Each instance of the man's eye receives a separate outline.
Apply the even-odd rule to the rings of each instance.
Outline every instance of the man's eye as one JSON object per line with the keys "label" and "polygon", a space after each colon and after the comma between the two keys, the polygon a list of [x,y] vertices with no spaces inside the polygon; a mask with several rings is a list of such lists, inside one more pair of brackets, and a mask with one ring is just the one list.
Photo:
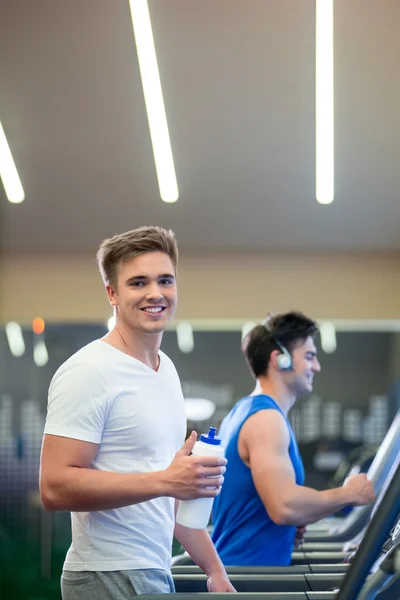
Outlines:
{"label": "man's eye", "polygon": [[139,281],[137,282],[132,282],[130,285],[133,287],[142,287],[144,284],[144,282]]}
{"label": "man's eye", "polygon": [[168,278],[160,280],[160,283],[164,285],[169,285],[173,284],[173,280]]}

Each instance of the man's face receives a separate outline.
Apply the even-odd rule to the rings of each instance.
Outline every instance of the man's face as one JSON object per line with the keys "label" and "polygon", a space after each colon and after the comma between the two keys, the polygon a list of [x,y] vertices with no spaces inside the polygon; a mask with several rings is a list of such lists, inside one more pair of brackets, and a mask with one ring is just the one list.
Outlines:
{"label": "man's face", "polygon": [[293,369],[287,373],[287,380],[286,382],[291,391],[297,396],[305,395],[313,391],[313,380],[315,373],[320,371],[321,367],[317,357],[316,347],[312,338],[310,335],[302,345],[298,345],[293,349],[292,354]]}
{"label": "man's face", "polygon": [[141,254],[125,263],[119,265],[116,288],[107,285],[107,291],[111,305],[117,307],[117,313],[119,318],[132,329],[148,333],[160,333],[165,330],[176,309],[177,301],[177,293],[174,267],[169,256],[163,252],[156,251]]}

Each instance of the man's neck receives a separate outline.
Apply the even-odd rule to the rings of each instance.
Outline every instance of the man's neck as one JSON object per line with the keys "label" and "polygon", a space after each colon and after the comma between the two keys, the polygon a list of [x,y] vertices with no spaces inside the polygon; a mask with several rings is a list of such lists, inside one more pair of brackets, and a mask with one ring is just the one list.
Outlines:
{"label": "man's neck", "polygon": [[289,393],[286,387],[282,382],[277,380],[276,381],[263,377],[257,378],[256,386],[251,395],[256,395],[263,394],[271,397],[278,405],[286,416],[296,401],[296,398],[293,394]]}
{"label": "man's neck", "polygon": [[159,358],[158,354],[162,339],[162,333],[148,333],[137,330],[133,330],[120,322],[117,323],[113,330],[104,337],[103,340],[123,352],[133,357],[142,362],[154,370],[158,370],[159,362]]}

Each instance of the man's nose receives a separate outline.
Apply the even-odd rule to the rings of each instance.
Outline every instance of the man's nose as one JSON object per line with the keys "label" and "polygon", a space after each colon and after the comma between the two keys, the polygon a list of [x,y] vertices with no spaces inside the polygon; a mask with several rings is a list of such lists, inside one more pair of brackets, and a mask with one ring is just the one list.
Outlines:
{"label": "man's nose", "polygon": [[316,372],[320,372],[321,370],[321,366],[317,358],[315,358],[314,361],[313,370]]}
{"label": "man's nose", "polygon": [[158,283],[153,283],[155,284],[151,284],[147,291],[146,297],[154,301],[154,300],[158,300],[162,299],[163,295]]}

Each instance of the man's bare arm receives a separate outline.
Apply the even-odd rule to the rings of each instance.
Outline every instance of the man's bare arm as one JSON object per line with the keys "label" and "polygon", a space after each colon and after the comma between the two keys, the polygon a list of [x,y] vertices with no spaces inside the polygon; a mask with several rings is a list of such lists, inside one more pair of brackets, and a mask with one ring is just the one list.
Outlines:
{"label": "man's bare arm", "polygon": [[[206,529],[200,530],[187,528],[177,523],[175,523],[174,536],[186,550],[193,560],[208,576],[208,591],[217,592],[231,592],[235,591],[227,576],[225,568]],[[179,500],[175,500],[175,516],[179,505]]]}
{"label": "man's bare arm", "polygon": [[214,457],[199,457],[189,456],[197,435],[192,435],[178,452],[166,470],[149,473],[118,473],[96,470],[91,467],[99,445],[70,438],[46,434],[43,441],[40,474],[40,489],[42,502],[46,510],[93,511],[117,508],[146,501],[156,497],[167,496],[183,499],[191,499],[201,497],[212,497],[219,493],[222,478],[216,479],[217,485],[215,489],[207,489],[207,477],[214,475],[218,477],[225,471],[225,460]]}
{"label": "man's bare arm", "polygon": [[295,479],[295,475],[288,450],[290,441],[289,432],[284,417],[276,410],[262,410],[253,415],[246,421],[241,430],[239,442],[240,447],[244,449],[244,460],[249,464],[256,489],[268,513],[273,521],[278,524],[301,526],[315,522],[339,510],[348,504],[359,505],[371,503],[374,497],[372,484],[368,481],[365,475],[358,475],[350,478],[343,487],[324,491],[318,491],[311,488],[297,485]]}

